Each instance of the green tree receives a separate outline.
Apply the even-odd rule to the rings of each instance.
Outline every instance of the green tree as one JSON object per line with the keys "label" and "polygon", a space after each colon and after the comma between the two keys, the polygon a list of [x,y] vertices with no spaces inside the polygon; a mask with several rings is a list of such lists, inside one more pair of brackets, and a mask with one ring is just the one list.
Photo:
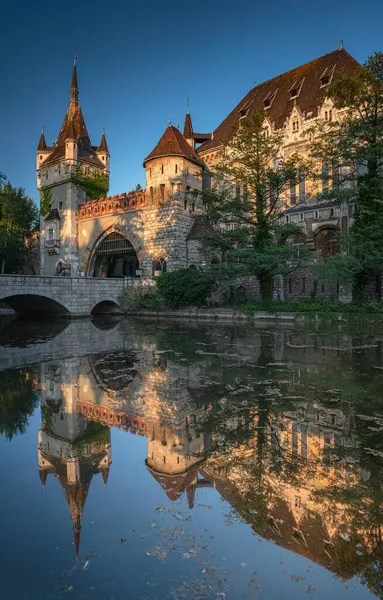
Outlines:
{"label": "green tree", "polygon": [[33,413],[38,403],[38,397],[32,387],[32,377],[27,378],[25,371],[19,370],[0,372],[0,435],[4,435],[9,441],[15,435],[25,433],[29,418]]}
{"label": "green tree", "polygon": [[[286,242],[300,231],[298,225],[281,225],[280,214],[286,206],[286,191],[299,177],[300,170],[304,166],[301,160],[295,155],[289,158],[282,157],[280,152],[284,133],[280,131],[268,131],[266,124],[264,111],[255,110],[247,118],[242,120],[224,151],[219,164],[213,174],[221,183],[220,188],[202,192],[208,220],[214,224],[221,223],[221,234],[207,243],[214,245],[220,245],[231,262],[228,269],[231,276],[242,274],[254,274],[259,276],[262,300],[268,304],[272,299],[272,279],[274,275],[289,272],[298,266],[296,248]],[[222,225],[228,222],[235,227],[226,230]]]}
{"label": "green tree", "polygon": [[323,198],[346,206],[355,204],[354,224],[349,234],[343,237],[343,257],[330,257],[321,273],[322,278],[335,279],[344,283],[351,283],[354,299],[361,299],[364,287],[371,277],[383,271],[383,251],[381,241],[381,234],[383,223],[383,53],[377,53],[368,59],[355,75],[342,74],[329,88],[327,94],[337,110],[345,111],[343,120],[319,123],[315,130],[320,137],[311,147],[312,160],[316,164],[325,165],[325,175],[321,166],[321,173],[316,172],[316,178],[328,177],[332,185],[322,194]]}
{"label": "green tree", "polygon": [[23,263],[25,252],[25,237],[36,225],[38,221],[38,209],[33,200],[25,194],[24,189],[13,187],[9,181],[0,173],[0,268],[2,273],[16,269]]}

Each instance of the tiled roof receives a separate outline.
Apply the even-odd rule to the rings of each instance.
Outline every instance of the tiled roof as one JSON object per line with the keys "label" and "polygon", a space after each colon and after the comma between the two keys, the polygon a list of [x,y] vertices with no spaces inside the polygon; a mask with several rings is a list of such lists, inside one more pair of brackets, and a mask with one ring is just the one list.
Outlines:
{"label": "tiled roof", "polygon": [[167,128],[156,146],[150,154],[144,159],[144,166],[149,161],[156,158],[166,156],[182,156],[188,160],[203,166],[205,166],[201,159],[192,147],[188,143],[183,134],[175,127],[170,125]]}
{"label": "tiled roof", "polygon": [[104,133],[103,131],[100,144],[98,148],[99,151],[103,151],[109,154],[108,146],[107,145],[106,138]]}
{"label": "tiled roof", "polygon": [[200,239],[206,237],[211,237],[217,234],[214,229],[210,223],[204,219],[199,218],[197,217],[194,222],[191,228],[187,237],[187,241],[195,239]]}
{"label": "tiled roof", "polygon": [[37,150],[43,151],[47,149],[45,138],[43,130],[41,133],[39,142]]}
{"label": "tiled roof", "polygon": [[164,474],[152,468],[147,465],[147,469],[164,490],[169,500],[173,502],[183,494],[189,487],[193,485],[196,479],[198,468],[193,468],[181,474]]}
{"label": "tiled roof", "polygon": [[56,220],[60,220],[61,219],[57,208],[53,208],[44,219],[46,221]]}
{"label": "tiled roof", "polygon": [[[360,65],[345,49],[339,49],[258,85],[251,89],[222,123],[214,130],[213,139],[204,142],[197,151],[200,153],[217,148],[229,142],[240,118],[255,109],[265,109],[265,103],[269,103],[269,107],[265,111],[273,126],[277,129],[281,129],[292,111],[295,104],[306,119],[316,117],[325,97],[326,87],[322,85],[321,78],[328,77],[333,81],[341,73],[354,74]],[[299,90],[296,98],[290,97],[295,89]]]}
{"label": "tiled roof", "polygon": [[191,117],[189,112],[187,112],[185,119],[184,127],[184,131],[183,133],[185,137],[185,138],[190,139],[193,137],[193,130]]}

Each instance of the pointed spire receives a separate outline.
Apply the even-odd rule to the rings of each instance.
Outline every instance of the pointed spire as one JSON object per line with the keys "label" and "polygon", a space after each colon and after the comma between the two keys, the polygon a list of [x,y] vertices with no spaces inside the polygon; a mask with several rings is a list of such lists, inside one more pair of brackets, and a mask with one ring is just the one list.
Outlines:
{"label": "pointed spire", "polygon": [[101,139],[100,144],[97,150],[100,151],[104,152],[109,154],[109,152],[106,140],[105,133],[105,128],[103,127],[102,131],[102,135]]}
{"label": "pointed spire", "polygon": [[111,467],[107,466],[101,468],[100,471],[102,475],[105,490],[106,490],[107,484],[110,468]]}
{"label": "pointed spire", "polygon": [[81,519],[82,518],[78,517],[76,518],[72,518],[72,528],[74,539],[74,544],[76,552],[76,559],[78,559],[80,543],[81,520]]}
{"label": "pointed spire", "polygon": [[184,134],[185,138],[189,140],[193,138],[193,131],[192,122],[189,109],[189,100],[187,106],[187,111],[185,119],[184,130]]}
{"label": "pointed spire", "polygon": [[41,482],[45,490],[45,485],[47,478],[48,473],[47,470],[43,469],[39,469],[39,474]]}
{"label": "pointed spire", "polygon": [[71,85],[70,94],[70,102],[73,103],[78,104],[78,95],[79,97],[78,90],[77,76],[76,63],[77,58],[75,54],[74,59],[74,64],[73,68]]}
{"label": "pointed spire", "polygon": [[44,133],[44,126],[42,126],[42,129],[38,146],[38,150],[44,151],[47,147],[45,138]]}

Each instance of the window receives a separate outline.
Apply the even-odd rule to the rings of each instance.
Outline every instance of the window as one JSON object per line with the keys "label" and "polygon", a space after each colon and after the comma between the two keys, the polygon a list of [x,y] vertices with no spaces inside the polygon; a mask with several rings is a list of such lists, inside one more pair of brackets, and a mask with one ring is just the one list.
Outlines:
{"label": "window", "polygon": [[105,161],[105,156],[104,157],[103,155],[102,160]]}
{"label": "window", "polygon": [[150,202],[152,206],[153,202],[153,198],[154,196],[153,191],[153,187],[150,187]]}
{"label": "window", "polygon": [[165,184],[160,184],[160,188],[161,200],[164,201],[165,199]]}
{"label": "window", "polygon": [[163,459],[163,463],[166,464],[166,458],[164,454]]}
{"label": "window", "polygon": [[331,123],[332,119],[332,110],[329,110],[329,120]]}
{"label": "window", "polygon": [[319,212],[317,211],[315,211],[314,216],[315,219],[319,219]]}
{"label": "window", "polygon": [[190,188],[191,190],[190,186],[186,186],[185,196],[188,198],[190,193]]}
{"label": "window", "polygon": [[184,209],[187,210],[187,205],[188,203],[186,199],[184,201]]}
{"label": "window", "polygon": [[248,186],[245,182],[243,185],[243,200],[246,201],[248,200]]}
{"label": "window", "polygon": [[178,166],[176,163],[175,168],[175,174],[177,174],[178,170]]}
{"label": "window", "polygon": [[304,214],[302,213],[300,213],[300,221],[303,221],[304,219]]}
{"label": "window", "polygon": [[328,119],[328,111],[325,111],[325,121],[329,120]]}
{"label": "window", "polygon": [[299,130],[299,121],[293,121],[293,132],[298,132]]}
{"label": "window", "polygon": [[161,165],[161,174],[165,173],[164,172],[164,165]]}
{"label": "window", "polygon": [[292,178],[290,184],[290,203],[291,205],[295,205],[296,203],[296,183],[295,178]]}
{"label": "window", "polygon": [[288,280],[288,286],[289,292],[291,295],[292,291],[292,280],[290,277]]}
{"label": "window", "polygon": [[271,106],[274,99],[276,95],[277,91],[273,91],[275,92],[270,92],[265,98],[263,101],[264,108],[267,109]]}
{"label": "window", "polygon": [[322,282],[321,291],[322,294],[325,293],[325,284],[323,283]]}
{"label": "window", "polygon": [[40,160],[42,160],[43,156],[41,154],[40,156]]}
{"label": "window", "polygon": [[334,215],[334,210],[332,207],[330,210],[330,217],[333,217]]}
{"label": "window", "polygon": [[194,213],[195,211],[195,203],[192,203],[192,211],[190,211]]}
{"label": "window", "polygon": [[299,168],[299,175],[298,173],[299,181],[299,201],[304,203],[305,199],[305,181],[306,173],[304,167]]}
{"label": "window", "polygon": [[328,165],[325,161],[322,165],[322,191],[328,191],[329,187],[329,170]]}
{"label": "window", "polygon": [[54,232],[53,228],[50,228],[48,231],[48,238],[49,240],[53,240],[54,238]]}
{"label": "window", "polygon": [[288,223],[289,221],[289,215],[285,215],[285,222]]}
{"label": "window", "polygon": [[321,77],[321,85],[322,87],[328,85],[330,81],[330,79],[329,75],[325,75]]}
{"label": "window", "polygon": [[62,210],[63,208],[63,204],[61,200],[59,203],[59,210]]}

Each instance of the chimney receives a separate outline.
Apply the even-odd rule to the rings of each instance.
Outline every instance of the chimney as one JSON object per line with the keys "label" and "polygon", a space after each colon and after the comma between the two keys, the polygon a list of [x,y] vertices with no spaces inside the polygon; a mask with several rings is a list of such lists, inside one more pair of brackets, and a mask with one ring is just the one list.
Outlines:
{"label": "chimney", "polygon": [[343,40],[340,40],[340,43],[339,50],[342,50],[343,48]]}

